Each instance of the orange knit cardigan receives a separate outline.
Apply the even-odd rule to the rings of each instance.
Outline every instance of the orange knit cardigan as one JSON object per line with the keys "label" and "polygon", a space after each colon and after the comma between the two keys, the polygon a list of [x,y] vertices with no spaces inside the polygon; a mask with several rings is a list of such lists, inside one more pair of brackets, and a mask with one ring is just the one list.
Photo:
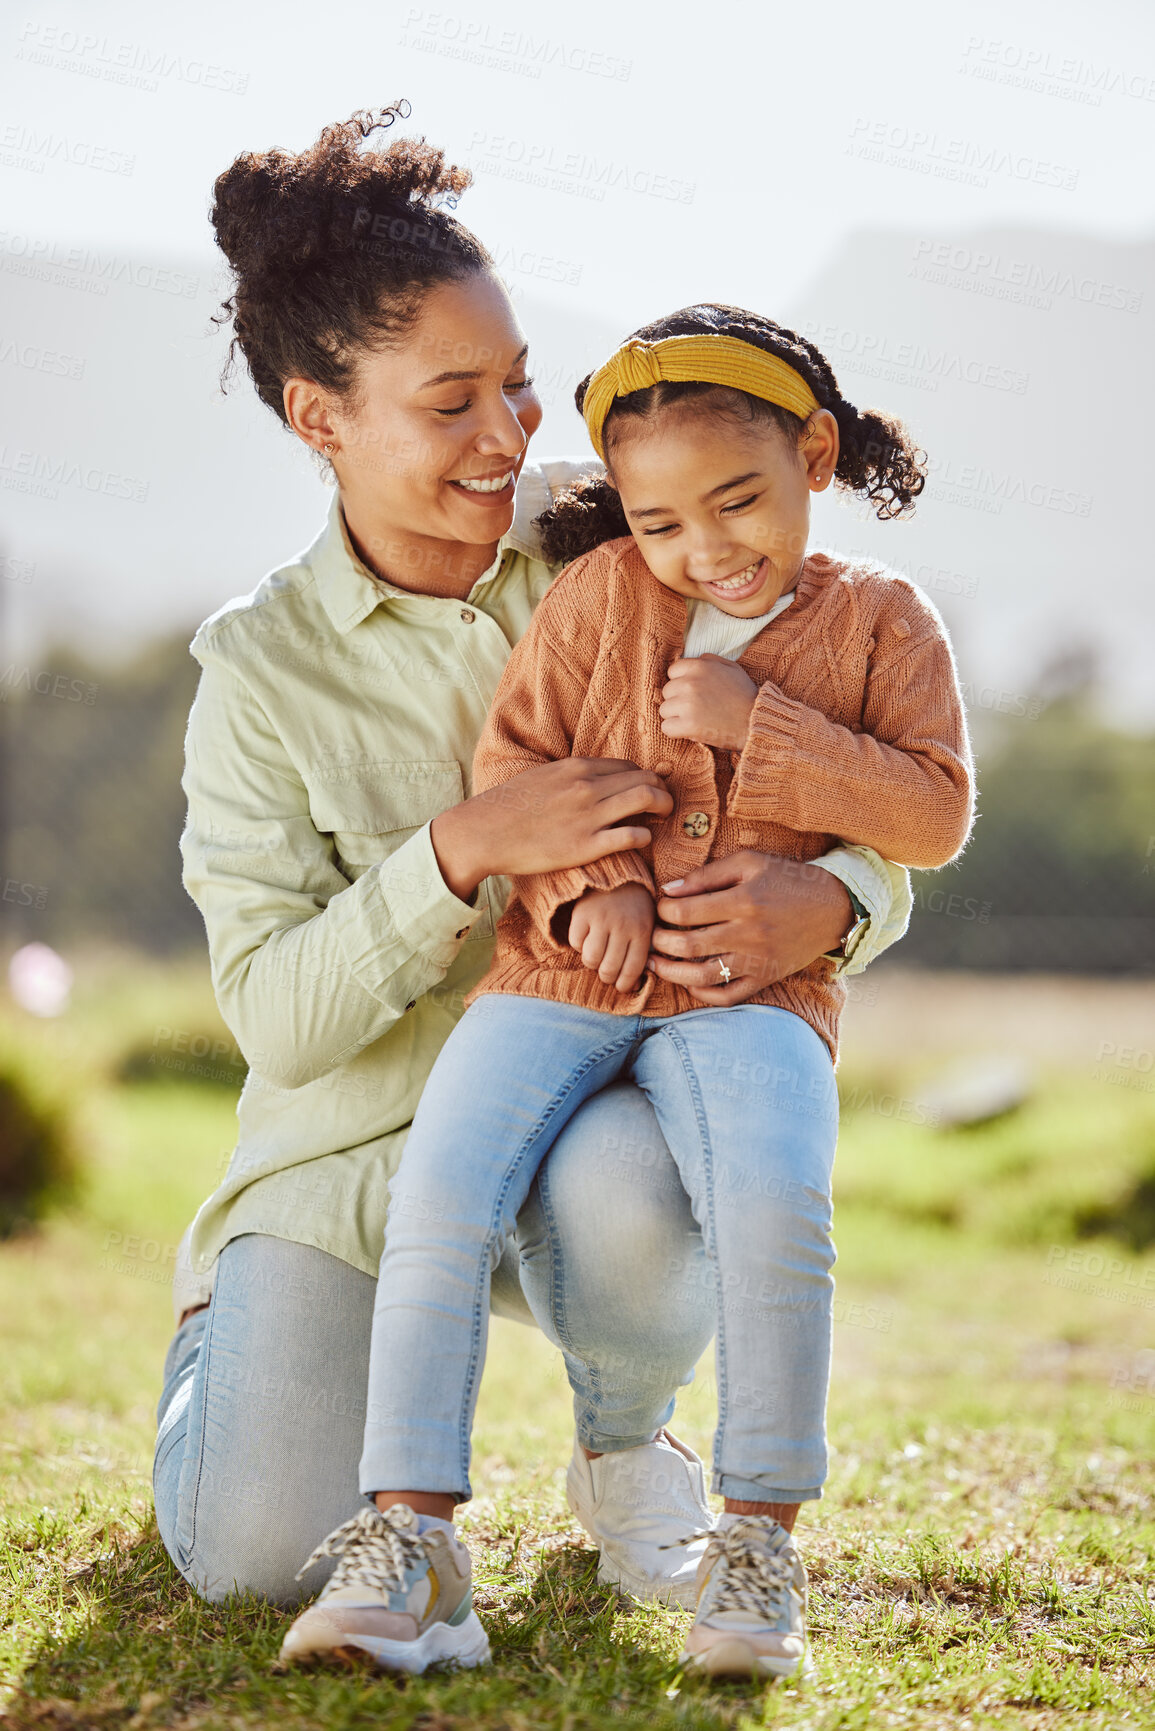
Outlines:
{"label": "orange knit cardigan", "polygon": [[[884,569],[818,553],[807,556],[793,603],[751,641],[737,660],[759,688],[745,748],[736,754],[662,734],[657,712],[667,668],[683,651],[687,604],[650,574],[631,537],[605,544],[570,565],[549,588],[508,662],[474,757],[474,792],[490,789],[532,766],[570,756],[623,758],[662,775],[676,800],[670,818],[645,817],[652,844],[576,868],[515,878],[490,968],[464,1001],[495,992],[542,997],[620,1014],[670,1015],[701,1007],[685,988],[645,974],[633,995],[620,994],[583,966],[578,953],[553,935],[553,915],[588,889],[639,881],[652,891],[711,859],[750,849],[801,861],[812,860],[842,842],[870,846],[886,858],[914,867],[940,867],[962,850],[973,818],[973,779],[965,718],[951,648],[936,610],[914,586]],[[765,987],[747,1001],[789,1009],[808,1021],[836,1056],[838,1023],[846,991],[830,960],[820,958],[800,972]]]}

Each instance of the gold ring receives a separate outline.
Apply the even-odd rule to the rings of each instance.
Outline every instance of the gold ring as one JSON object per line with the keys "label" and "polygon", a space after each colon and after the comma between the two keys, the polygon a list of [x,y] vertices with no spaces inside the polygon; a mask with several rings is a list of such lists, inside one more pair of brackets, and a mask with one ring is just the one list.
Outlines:
{"label": "gold ring", "polygon": [[723,982],[727,984],[731,981],[731,971],[726,963],[719,957],[718,962],[721,972]]}

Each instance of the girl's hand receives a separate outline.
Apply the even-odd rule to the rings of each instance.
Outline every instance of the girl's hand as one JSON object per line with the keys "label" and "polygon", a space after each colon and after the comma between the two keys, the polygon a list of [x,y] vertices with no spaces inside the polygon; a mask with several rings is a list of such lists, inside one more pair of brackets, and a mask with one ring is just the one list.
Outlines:
{"label": "girl's hand", "polygon": [[482,879],[490,875],[525,875],[582,865],[617,852],[645,847],[651,840],[651,829],[635,820],[647,813],[664,818],[673,811],[673,798],[660,777],[625,760],[570,758],[534,767],[440,814],[430,826],[434,849],[445,882],[452,892],[468,903]]}
{"label": "girl's hand", "polygon": [[745,744],[758,688],[737,662],[709,653],[699,657],[678,659],[670,665],[659,711],[662,732],[668,736],[689,738],[707,745],[741,752]]}
{"label": "girl's hand", "polygon": [[[743,1002],[769,984],[805,968],[825,953],[836,949],[855,919],[848,893],[839,880],[819,866],[745,850],[694,869],[677,885],[664,885],[656,910],[661,923],[654,931],[648,966],[657,977],[686,986],[696,1000],[706,1005],[727,1006]],[[718,957],[732,970],[729,984],[723,982]]]}
{"label": "girl's hand", "polygon": [[653,899],[645,887],[637,883],[628,883],[609,891],[588,891],[575,902],[569,926],[568,942],[580,952],[583,965],[621,993],[633,992],[646,969],[651,934],[656,917]]}

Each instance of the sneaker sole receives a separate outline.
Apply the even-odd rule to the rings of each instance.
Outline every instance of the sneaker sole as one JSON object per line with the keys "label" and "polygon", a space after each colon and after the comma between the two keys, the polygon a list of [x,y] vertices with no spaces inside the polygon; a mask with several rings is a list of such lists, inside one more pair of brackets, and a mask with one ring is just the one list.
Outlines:
{"label": "sneaker sole", "polygon": [[344,1633],[330,1646],[319,1646],[310,1652],[283,1656],[281,1662],[287,1664],[331,1659],[347,1665],[371,1664],[379,1670],[419,1676],[433,1665],[451,1663],[463,1668],[471,1668],[490,1663],[491,1653],[488,1638],[475,1612],[471,1612],[463,1623],[455,1627],[442,1623],[432,1625],[424,1634],[411,1641],[399,1641]]}
{"label": "sneaker sole", "polygon": [[741,1639],[729,1638],[718,1642],[703,1652],[691,1655],[683,1652],[680,1662],[690,1670],[718,1677],[769,1676],[783,1678],[809,1679],[815,1671],[808,1650],[798,1659],[760,1653]]}

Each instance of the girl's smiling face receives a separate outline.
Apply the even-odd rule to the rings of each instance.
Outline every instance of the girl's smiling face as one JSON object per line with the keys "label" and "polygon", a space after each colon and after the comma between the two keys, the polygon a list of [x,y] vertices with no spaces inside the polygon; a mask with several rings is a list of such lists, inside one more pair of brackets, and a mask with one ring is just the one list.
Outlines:
{"label": "girl's smiling face", "polygon": [[648,567],[661,584],[686,598],[707,600],[729,615],[753,618],[765,613],[794,585],[805,557],[809,529],[811,492],[823,490],[833,478],[838,452],[838,425],[828,410],[815,412],[804,440],[797,444],[771,423],[702,414],[699,404],[670,405],[651,421],[621,420],[614,428],[609,460],[628,523]]}

